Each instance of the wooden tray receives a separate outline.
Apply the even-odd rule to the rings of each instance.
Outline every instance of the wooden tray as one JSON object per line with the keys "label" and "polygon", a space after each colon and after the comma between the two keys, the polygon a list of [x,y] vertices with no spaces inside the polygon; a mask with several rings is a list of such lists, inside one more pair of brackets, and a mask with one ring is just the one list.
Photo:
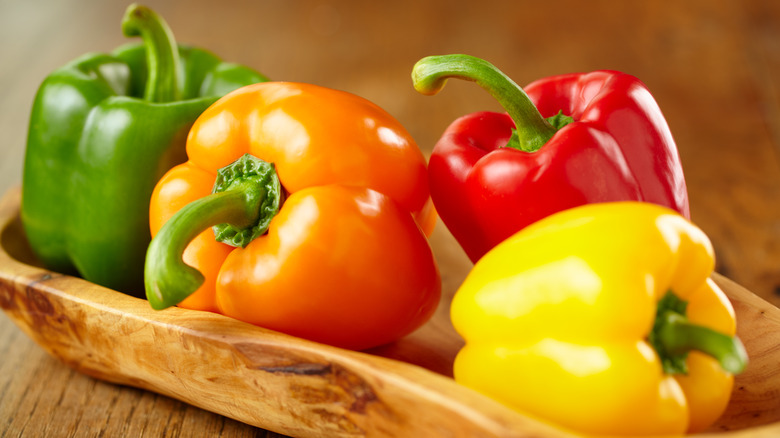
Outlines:
{"label": "wooden tray", "polygon": [[[451,363],[462,343],[448,321],[448,294],[433,319],[414,334],[394,344],[366,352],[346,351],[273,332],[215,314],[174,308],[159,312],[152,310],[144,300],[133,298],[74,277],[51,272],[36,266],[18,218],[21,191],[12,188],[0,202],[0,306],[17,325],[51,355],[80,372],[103,380],[157,392],[202,408],[259,427],[294,436],[485,437],[539,437],[562,438],[579,436],[525,416],[454,382],[451,378]],[[755,438],[780,436],[780,310],[724,277],[713,276],[733,302],[738,318],[738,333],[752,358],[748,370],[737,378],[731,404],[720,421],[701,437]]]}

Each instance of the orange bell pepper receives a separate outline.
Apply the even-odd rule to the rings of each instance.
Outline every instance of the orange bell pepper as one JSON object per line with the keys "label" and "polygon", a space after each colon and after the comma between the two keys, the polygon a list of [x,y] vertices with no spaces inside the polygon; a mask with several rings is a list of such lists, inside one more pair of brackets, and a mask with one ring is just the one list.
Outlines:
{"label": "orange bell pepper", "polygon": [[427,187],[425,158],[401,124],[377,106],[355,95],[307,84],[270,82],[243,87],[213,104],[195,122],[186,141],[189,161],[170,170],[157,184],[150,203],[150,226],[154,238],[148,252],[145,271],[146,293],[152,307],[160,309],[173,305],[217,312],[264,327],[308,339],[350,349],[363,349],[391,342],[415,330],[431,317],[440,299],[441,280],[427,237],[436,222]]}

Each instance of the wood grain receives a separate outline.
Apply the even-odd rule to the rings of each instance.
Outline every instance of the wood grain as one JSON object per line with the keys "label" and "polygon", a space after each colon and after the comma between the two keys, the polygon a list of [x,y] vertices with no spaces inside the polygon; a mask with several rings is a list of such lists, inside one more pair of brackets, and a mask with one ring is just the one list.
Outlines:
{"label": "wood grain", "polygon": [[[488,95],[470,84],[452,82],[442,94],[430,99],[412,91],[408,74],[414,62],[425,55],[461,52],[483,57],[500,66],[520,84],[551,74],[607,68],[625,71],[641,78],[655,95],[677,140],[688,183],[694,221],[712,238],[718,257],[718,270],[775,305],[780,305],[780,82],[780,2],[761,0],[668,0],[628,2],[559,0],[552,8],[548,2],[488,2],[399,0],[391,2],[304,0],[298,2],[235,0],[216,2],[201,0],[151,0],[146,3],[165,16],[180,41],[206,47],[229,60],[250,65],[277,79],[311,82],[360,94],[385,108],[407,127],[426,153],[442,131],[455,117],[478,110],[500,110]],[[273,436],[277,435],[154,393],[92,379],[65,366],[36,345],[8,317],[0,316],[0,436],[193,436]],[[0,193],[19,183],[29,109],[35,89],[47,73],[87,51],[108,51],[125,42],[117,25],[127,3],[94,0],[6,0],[0,3],[0,61],[0,130],[4,134],[0,155]],[[440,222],[431,243],[443,274],[445,298],[452,295],[471,265]],[[392,355],[430,370],[440,361],[424,355],[426,344],[413,336],[408,343],[381,348],[375,354]],[[736,415],[746,420],[756,412],[749,408]],[[451,328],[444,323],[432,330],[445,332]],[[446,302],[438,312],[447,313]]]}

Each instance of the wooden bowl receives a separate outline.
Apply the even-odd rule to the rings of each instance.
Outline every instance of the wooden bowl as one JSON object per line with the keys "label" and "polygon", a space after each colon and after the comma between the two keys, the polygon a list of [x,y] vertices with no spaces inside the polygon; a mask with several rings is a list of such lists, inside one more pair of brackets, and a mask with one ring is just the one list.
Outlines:
{"label": "wooden bowl", "polygon": [[[11,189],[0,202],[0,306],[20,328],[50,354],[81,373],[103,380],[153,391],[249,424],[292,436],[485,437],[575,437],[580,436],[519,413],[457,383],[451,377],[451,363],[463,343],[449,324],[447,295],[434,318],[417,332],[391,345],[364,352],[347,351],[274,332],[211,313],[174,308],[154,312],[146,302],[74,277],[55,273],[36,266],[19,221],[20,189]],[[780,310],[717,273],[714,278],[731,299],[738,317],[738,332],[752,359],[745,373],[738,376],[730,405],[720,421],[700,437],[758,438],[780,436]]]}

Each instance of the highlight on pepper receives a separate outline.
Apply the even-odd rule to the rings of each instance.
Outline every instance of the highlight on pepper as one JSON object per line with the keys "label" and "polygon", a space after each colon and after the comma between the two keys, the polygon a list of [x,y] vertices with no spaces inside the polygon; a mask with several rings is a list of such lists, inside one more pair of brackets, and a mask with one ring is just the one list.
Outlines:
{"label": "highlight on pepper", "polygon": [[580,433],[609,436],[667,436],[702,431],[715,422],[729,403],[734,376],[747,366],[747,354],[736,334],[736,320],[730,302],[710,277],[714,268],[713,249],[706,235],[687,219],[665,207],[639,202],[618,202],[586,205],[556,213],[520,231],[488,252],[475,266],[454,296],[451,308],[452,323],[465,342],[454,363],[454,379],[517,410]]}
{"label": "highlight on pepper", "polygon": [[435,145],[429,160],[429,180],[432,200],[442,220],[472,261],[476,262],[490,249],[521,229],[553,213],[588,203],[632,200],[649,202],[674,209],[684,216],[689,217],[688,195],[677,148],[659,107],[646,87],[639,79],[624,73],[606,70],[553,76],[537,80],[523,88],[489,62],[469,55],[453,54],[425,57],[417,62],[412,71],[413,87],[422,94],[433,95],[441,91],[449,79],[473,81],[492,95],[507,112],[480,111],[460,117],[447,128]]}
{"label": "highlight on pepper", "polygon": [[194,123],[187,141],[188,161],[170,170],[158,183],[151,198],[149,221],[153,237],[147,255],[145,273],[146,296],[155,310],[175,305],[221,313],[256,325],[322,343],[359,350],[392,342],[412,332],[432,317],[441,295],[441,278],[427,238],[435,219],[427,187],[425,158],[412,138],[399,122],[375,104],[352,94],[304,83],[268,82],[242,87],[212,105]]}

